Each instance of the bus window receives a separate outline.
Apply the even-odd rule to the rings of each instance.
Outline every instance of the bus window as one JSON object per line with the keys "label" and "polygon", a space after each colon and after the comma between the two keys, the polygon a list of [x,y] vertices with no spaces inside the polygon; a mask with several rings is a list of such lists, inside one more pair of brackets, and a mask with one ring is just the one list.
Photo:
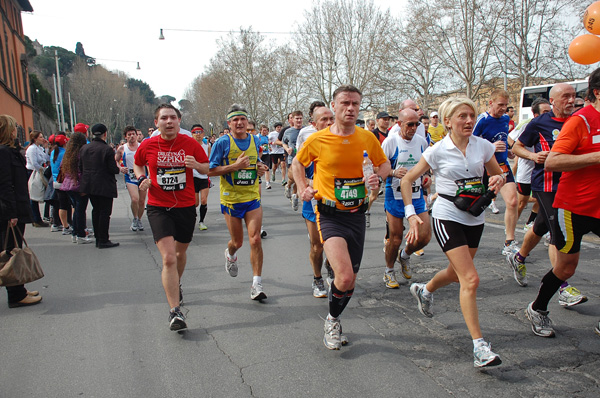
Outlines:
{"label": "bus window", "polygon": [[580,83],[576,84],[575,91],[576,89],[576,97],[579,97],[585,99],[586,94],[587,96],[588,83],[586,82],[584,83]]}

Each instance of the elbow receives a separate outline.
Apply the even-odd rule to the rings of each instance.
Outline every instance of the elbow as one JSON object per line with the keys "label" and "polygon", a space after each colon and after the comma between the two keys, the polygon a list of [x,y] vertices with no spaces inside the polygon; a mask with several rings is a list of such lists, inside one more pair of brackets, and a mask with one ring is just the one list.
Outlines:
{"label": "elbow", "polygon": [[562,171],[557,169],[557,166],[553,160],[547,159],[544,164],[544,169],[551,172]]}

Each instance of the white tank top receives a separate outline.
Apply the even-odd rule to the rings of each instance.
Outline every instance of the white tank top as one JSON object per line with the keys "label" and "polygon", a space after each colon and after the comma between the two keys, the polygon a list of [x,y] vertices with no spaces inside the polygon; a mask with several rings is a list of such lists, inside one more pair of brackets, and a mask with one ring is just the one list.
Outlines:
{"label": "white tank top", "polygon": [[132,182],[137,182],[133,168],[135,163],[134,162],[134,158],[137,148],[134,150],[130,150],[127,144],[124,145],[123,159],[123,163],[126,168],[127,166],[128,172],[125,178]]}
{"label": "white tank top", "polygon": [[[196,178],[204,179],[208,179],[208,177],[206,174],[202,174],[198,172],[198,171],[194,169],[193,172],[193,176]],[[201,145],[207,157],[209,156],[208,148],[209,148],[208,144],[202,143],[201,144]]]}

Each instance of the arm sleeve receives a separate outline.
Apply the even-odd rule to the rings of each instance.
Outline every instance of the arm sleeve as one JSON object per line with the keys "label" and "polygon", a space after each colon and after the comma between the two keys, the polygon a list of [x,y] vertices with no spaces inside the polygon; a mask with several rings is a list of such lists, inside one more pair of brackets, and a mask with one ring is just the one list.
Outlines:
{"label": "arm sleeve", "polygon": [[483,149],[484,155],[484,163],[485,163],[489,162],[491,158],[495,155],[495,148],[494,144],[490,143],[490,142],[486,140],[483,142],[484,146],[484,151]]}
{"label": "arm sleeve", "polygon": [[428,148],[423,152],[422,156],[425,158],[426,162],[430,165],[431,169],[435,170],[439,168],[439,165],[436,158],[436,150],[443,144],[439,144]]}
{"label": "arm sleeve", "polygon": [[316,147],[319,143],[315,141],[316,134],[312,134],[312,135],[308,137],[303,146],[301,150],[297,153],[295,157],[304,167],[308,167],[312,161],[316,158],[316,154],[318,151]]}
{"label": "arm sleeve", "polygon": [[10,220],[17,217],[17,212],[14,188],[14,185],[12,179],[12,157],[9,151],[2,151],[4,152],[0,158],[0,170],[3,170],[0,174],[0,214],[2,219]]}
{"label": "arm sleeve", "polygon": [[134,156],[134,163],[139,166],[143,166],[147,163],[146,158],[146,156],[147,140],[144,140],[140,145],[136,151],[135,155]]}
{"label": "arm sleeve", "polygon": [[372,134],[368,134],[368,155],[371,160],[373,165],[377,167],[389,160],[384,153],[380,144],[376,137]]}
{"label": "arm sleeve", "polygon": [[476,136],[481,136],[483,132],[484,128],[484,126],[485,114],[481,114],[478,118],[474,127],[473,131],[473,135]]}
{"label": "arm sleeve", "polygon": [[568,119],[563,126],[559,134],[557,139],[552,147],[551,152],[556,152],[564,154],[572,154],[581,142],[585,143],[588,133],[586,123],[579,117],[575,116]]}
{"label": "arm sleeve", "polygon": [[195,142],[196,145],[194,149],[195,149],[194,154],[195,159],[200,163],[208,163],[208,157],[203,147],[199,143]]}
{"label": "arm sleeve", "polygon": [[395,140],[392,138],[395,136],[388,136],[388,137],[384,139],[383,144],[382,142],[381,147],[385,155],[388,159],[393,156],[395,149]]}
{"label": "arm sleeve", "polygon": [[539,136],[537,126],[538,125],[537,120],[533,119],[530,123],[528,123],[524,130],[521,134],[518,139],[524,146],[529,147],[533,146],[539,142]]}
{"label": "arm sleeve", "polygon": [[213,146],[211,150],[209,168],[212,169],[222,165],[221,162],[225,152],[224,149],[225,144],[228,144],[229,140],[220,138],[222,139],[217,140]]}
{"label": "arm sleeve", "polygon": [[113,150],[108,147],[106,151],[105,158],[105,163],[109,172],[112,174],[119,174],[120,170],[117,164],[116,164]]}

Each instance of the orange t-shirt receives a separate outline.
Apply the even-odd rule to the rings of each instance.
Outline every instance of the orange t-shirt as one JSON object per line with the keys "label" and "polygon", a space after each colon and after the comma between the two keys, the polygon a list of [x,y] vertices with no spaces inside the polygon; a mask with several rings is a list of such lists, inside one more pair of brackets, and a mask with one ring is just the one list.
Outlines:
{"label": "orange t-shirt", "polygon": [[315,195],[315,199],[324,203],[328,201],[334,201],[338,210],[350,210],[361,206],[367,196],[364,183],[362,167],[363,159],[363,151],[366,150],[370,159],[375,167],[385,163],[387,159],[375,135],[369,131],[356,126],[354,134],[346,136],[339,136],[332,133],[329,127],[311,135],[305,142],[303,147],[296,156],[299,162],[307,168],[312,161],[315,165],[313,181],[313,188],[318,191]]}
{"label": "orange t-shirt", "polygon": [[[600,208],[597,203],[600,196],[600,185],[598,181],[600,174],[600,165],[594,165],[572,171],[563,172],[558,187],[553,206],[570,211],[576,214],[600,219]],[[600,114],[591,107],[578,112],[586,116],[590,129],[582,117],[575,115],[570,117],[565,123],[551,150],[553,152],[576,155],[594,152],[600,152]]]}

